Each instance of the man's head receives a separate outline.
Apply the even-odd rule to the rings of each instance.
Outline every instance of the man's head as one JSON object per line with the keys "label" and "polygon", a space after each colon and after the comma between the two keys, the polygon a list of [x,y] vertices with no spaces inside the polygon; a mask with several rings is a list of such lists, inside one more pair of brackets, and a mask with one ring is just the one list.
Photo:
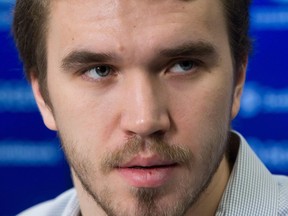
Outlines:
{"label": "man's head", "polygon": [[[40,14],[46,14],[40,35],[32,24],[34,32],[27,37],[33,42],[33,34],[37,40],[42,38],[42,46],[34,45],[39,49],[40,57],[32,51],[25,53],[41,60],[42,71],[37,63],[26,63],[34,94],[45,123],[47,127],[58,132],[72,171],[75,186],[77,190],[83,215],[101,215],[105,213],[109,215],[181,215],[188,214],[199,215],[212,214],[220,200],[229,176],[229,165],[225,154],[231,121],[238,113],[241,93],[244,84],[249,44],[247,34],[248,1],[235,1],[195,0],[140,0],[72,0],[36,1],[40,5],[45,4],[48,10],[25,8],[31,1],[21,0],[19,4],[36,18],[32,22],[42,19]],[[240,8],[247,8],[243,16],[247,18],[239,22],[237,15],[233,18],[238,27],[228,23],[228,17]],[[18,38],[27,36],[17,27],[14,31]],[[29,49],[28,38],[20,47]],[[28,18],[18,16],[17,20],[24,20]],[[238,38],[238,32],[246,32]],[[45,103],[49,94],[49,104]],[[30,27],[23,24],[23,29]]]}

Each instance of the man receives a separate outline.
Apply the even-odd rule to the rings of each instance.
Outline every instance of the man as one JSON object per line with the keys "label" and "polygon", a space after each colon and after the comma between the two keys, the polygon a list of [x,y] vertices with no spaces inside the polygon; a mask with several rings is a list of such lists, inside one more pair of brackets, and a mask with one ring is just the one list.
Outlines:
{"label": "man", "polygon": [[240,99],[244,83],[250,44],[247,34],[249,19],[248,10],[250,2],[246,0],[113,0],[18,0],[15,8],[14,31],[17,45],[25,65],[27,76],[31,82],[34,94],[45,124],[49,129],[57,131],[70,166],[75,188],[61,195],[56,199],[32,208],[20,215],[84,215],[148,216],[159,215],[167,216],[196,215],[288,215],[288,178],[272,176],[252,152],[242,135],[230,130],[230,124],[239,111]]}

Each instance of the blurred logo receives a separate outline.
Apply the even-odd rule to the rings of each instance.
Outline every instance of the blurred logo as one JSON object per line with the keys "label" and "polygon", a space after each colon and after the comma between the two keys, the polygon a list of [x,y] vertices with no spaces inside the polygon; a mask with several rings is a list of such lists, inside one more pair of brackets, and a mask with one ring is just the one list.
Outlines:
{"label": "blurred logo", "polygon": [[6,30],[10,28],[12,21],[13,8],[15,3],[15,0],[0,0],[0,30]]}
{"label": "blurred logo", "polygon": [[282,173],[287,174],[288,170],[287,168],[288,166],[288,140],[282,140],[278,141],[274,140],[269,140],[263,141],[253,137],[249,138],[248,137],[248,142],[255,152],[268,168],[271,171],[275,173]]}
{"label": "blurred logo", "polygon": [[13,112],[11,113],[20,112],[26,113],[29,112],[33,112],[37,111],[37,108],[31,88],[26,82],[22,81],[0,81],[0,112]]}
{"label": "blurred logo", "polygon": [[[253,30],[288,30],[288,8],[287,6],[282,4],[283,5],[269,6],[256,6],[251,8],[251,26]],[[285,0],[286,3],[288,3],[288,0]]]}
{"label": "blurred logo", "polygon": [[54,166],[60,164],[64,159],[63,154],[59,147],[59,144],[54,141],[43,141],[39,142],[31,141],[14,141],[8,140],[10,141],[0,141],[0,166]]}
{"label": "blurred logo", "polygon": [[279,89],[266,88],[259,85],[259,84],[248,82],[245,87],[244,90],[242,99],[240,112],[240,116],[244,118],[252,118],[258,115],[263,114],[272,113],[276,114],[283,113],[288,113],[288,89],[283,89],[277,90]]}

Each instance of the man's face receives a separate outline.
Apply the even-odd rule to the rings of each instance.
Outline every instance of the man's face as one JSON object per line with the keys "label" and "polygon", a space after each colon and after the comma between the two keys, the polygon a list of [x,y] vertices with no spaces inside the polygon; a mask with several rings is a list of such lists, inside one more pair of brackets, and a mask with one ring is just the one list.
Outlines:
{"label": "man's face", "polygon": [[188,1],[166,0],[153,1],[149,0],[138,1],[128,0],[97,0],[75,1],[62,0],[52,2],[47,43],[48,60],[47,77],[48,90],[53,112],[44,104],[38,90],[37,80],[33,80],[33,89],[47,128],[58,131],[73,173],[76,189],[86,191],[108,215],[181,215],[189,210],[209,185],[217,185],[221,180],[224,167],[222,165],[230,122],[238,112],[240,95],[243,79],[239,81],[233,87],[233,67],[224,17],[220,1],[210,0],[194,0]]}

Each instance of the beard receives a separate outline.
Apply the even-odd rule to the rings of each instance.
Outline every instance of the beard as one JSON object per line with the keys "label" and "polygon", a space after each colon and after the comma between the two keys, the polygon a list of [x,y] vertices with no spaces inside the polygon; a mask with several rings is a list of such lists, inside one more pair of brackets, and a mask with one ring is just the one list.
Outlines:
{"label": "beard", "polygon": [[[73,172],[80,182],[82,187],[87,193],[108,216],[130,216],[134,215],[141,216],[184,216],[187,212],[198,200],[201,195],[209,185],[223,158],[226,150],[229,133],[229,126],[225,126],[219,127],[213,131],[213,136],[207,135],[201,146],[202,148],[199,156],[195,156],[189,148],[176,144],[166,143],[163,137],[155,135],[147,141],[135,136],[131,138],[120,148],[106,154],[102,156],[100,161],[97,165],[87,157],[83,156],[83,148],[78,150],[79,143],[68,139],[68,137],[59,132],[59,136],[66,156],[69,164]],[[164,186],[157,188],[129,188],[129,193],[133,200],[115,200],[115,196],[118,192],[113,190],[113,185],[100,185],[104,182],[98,182],[97,178],[92,174],[97,173],[101,173],[104,177],[109,175],[117,166],[143,151],[143,144],[149,151],[158,154],[164,159],[168,159],[175,162],[188,170],[191,175],[174,185],[172,189]],[[195,173],[195,164],[202,165]],[[167,197],[174,198],[167,203]],[[131,204],[124,206],[131,201]]]}

